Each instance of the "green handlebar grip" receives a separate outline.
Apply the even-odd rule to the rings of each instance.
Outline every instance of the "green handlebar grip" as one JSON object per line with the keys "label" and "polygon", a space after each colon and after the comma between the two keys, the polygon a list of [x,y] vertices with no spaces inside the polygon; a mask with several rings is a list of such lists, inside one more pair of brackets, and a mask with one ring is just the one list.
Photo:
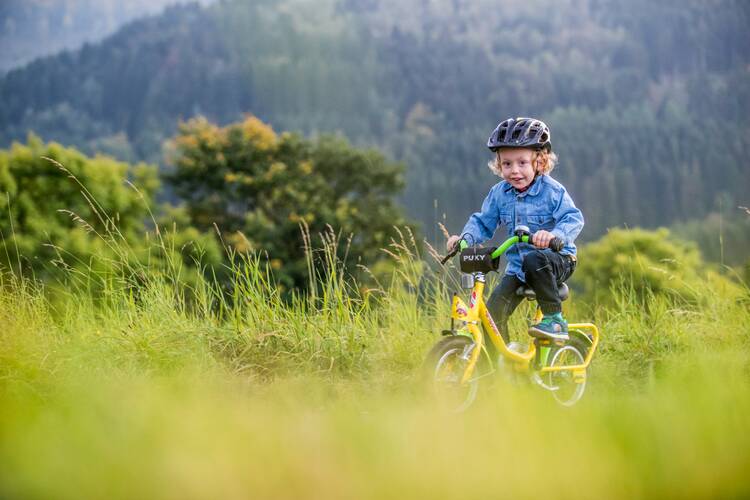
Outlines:
{"label": "green handlebar grip", "polygon": [[[492,259],[498,258],[506,252],[508,248],[515,244],[519,241],[519,236],[513,236],[503,242],[500,247],[497,248],[491,255]],[[525,235],[526,241],[528,241],[528,237]]]}

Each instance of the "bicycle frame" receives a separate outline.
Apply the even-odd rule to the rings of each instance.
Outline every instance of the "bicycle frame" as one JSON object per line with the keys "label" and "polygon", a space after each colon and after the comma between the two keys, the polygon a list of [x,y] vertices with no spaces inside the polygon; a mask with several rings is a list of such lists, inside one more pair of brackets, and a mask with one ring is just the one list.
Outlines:
{"label": "bicycle frame", "polygon": [[[489,312],[484,301],[485,277],[483,273],[474,273],[474,284],[470,296],[469,307],[455,293],[453,297],[451,316],[453,320],[461,321],[466,323],[466,328],[473,338],[475,346],[472,351],[468,363],[461,380],[461,384],[468,382],[473,373],[484,346],[484,336],[480,326],[481,322],[492,342],[505,359],[512,361],[515,371],[528,372],[531,368],[531,362],[536,354],[536,342],[531,342],[526,353],[519,353],[509,349],[502,337]],[[599,342],[599,330],[593,323],[574,323],[567,326],[572,330],[582,330],[591,332],[592,345],[588,352],[583,364],[551,367],[543,367],[538,371],[545,372],[572,371],[575,379],[585,378],[585,370],[589,365]],[[535,321],[539,321],[541,317],[541,310],[537,308]],[[551,345],[550,341],[543,341],[547,345]]]}

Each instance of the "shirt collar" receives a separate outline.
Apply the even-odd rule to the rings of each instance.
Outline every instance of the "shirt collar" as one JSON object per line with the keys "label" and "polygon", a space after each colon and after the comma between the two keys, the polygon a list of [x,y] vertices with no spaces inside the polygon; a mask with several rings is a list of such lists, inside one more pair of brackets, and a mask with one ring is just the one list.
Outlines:
{"label": "shirt collar", "polygon": [[522,192],[517,191],[510,183],[504,188],[504,192],[512,192],[517,195],[523,197],[528,195],[531,196],[536,196],[540,192],[543,181],[543,175],[539,174],[534,180],[531,185],[526,191]]}

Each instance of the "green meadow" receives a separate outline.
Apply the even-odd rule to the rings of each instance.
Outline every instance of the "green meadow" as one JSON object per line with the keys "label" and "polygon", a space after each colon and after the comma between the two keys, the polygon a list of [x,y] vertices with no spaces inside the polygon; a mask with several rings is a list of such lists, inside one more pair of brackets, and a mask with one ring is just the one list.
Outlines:
{"label": "green meadow", "polygon": [[[134,288],[112,275],[92,274],[44,286],[9,272],[3,275],[0,295],[0,498],[539,498],[746,498],[750,492],[750,315],[746,290],[722,279],[707,279],[691,302],[660,295],[637,297],[632,287],[611,287],[609,303],[593,305],[575,297],[566,305],[568,318],[594,320],[602,330],[602,344],[589,372],[587,392],[577,407],[562,408],[536,386],[512,383],[499,375],[482,386],[476,404],[462,414],[446,413],[433,403],[420,375],[421,361],[446,324],[454,281],[448,274],[424,272],[432,257],[418,257],[404,244],[392,246],[393,275],[387,286],[368,288],[349,280],[339,268],[315,274],[313,292],[282,298],[259,258],[235,256],[229,286],[207,278],[182,283],[179,270],[141,269],[144,279]],[[523,321],[514,319],[515,337],[523,340]]]}

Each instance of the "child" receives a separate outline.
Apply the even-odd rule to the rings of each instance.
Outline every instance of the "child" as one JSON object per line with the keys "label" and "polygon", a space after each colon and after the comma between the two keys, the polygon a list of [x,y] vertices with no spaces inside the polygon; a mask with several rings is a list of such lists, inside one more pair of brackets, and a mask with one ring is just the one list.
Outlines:
{"label": "child", "polygon": [[[525,284],[534,290],[544,316],[540,322],[530,327],[529,334],[539,338],[567,340],[568,336],[567,324],[563,318],[558,286],[570,277],[576,266],[576,249],[574,242],[584,224],[582,213],[576,207],[564,187],[548,175],[553,168],[558,157],[551,151],[550,132],[545,122],[530,118],[511,118],[500,123],[490,136],[487,145],[497,155],[488,167],[504,180],[493,186],[483,203],[480,211],[471,215],[460,236],[452,235],[446,245],[450,251],[461,238],[471,245],[477,245],[491,238],[497,227],[503,225],[508,236],[512,236],[515,226],[526,225],[534,235],[532,244],[519,243],[506,252],[507,264],[502,280],[492,293],[487,303],[491,316],[497,320],[503,338],[508,342],[507,319],[524,297],[515,294],[518,288]],[[564,241],[564,247],[558,254],[549,249],[549,243],[556,236]]]}

